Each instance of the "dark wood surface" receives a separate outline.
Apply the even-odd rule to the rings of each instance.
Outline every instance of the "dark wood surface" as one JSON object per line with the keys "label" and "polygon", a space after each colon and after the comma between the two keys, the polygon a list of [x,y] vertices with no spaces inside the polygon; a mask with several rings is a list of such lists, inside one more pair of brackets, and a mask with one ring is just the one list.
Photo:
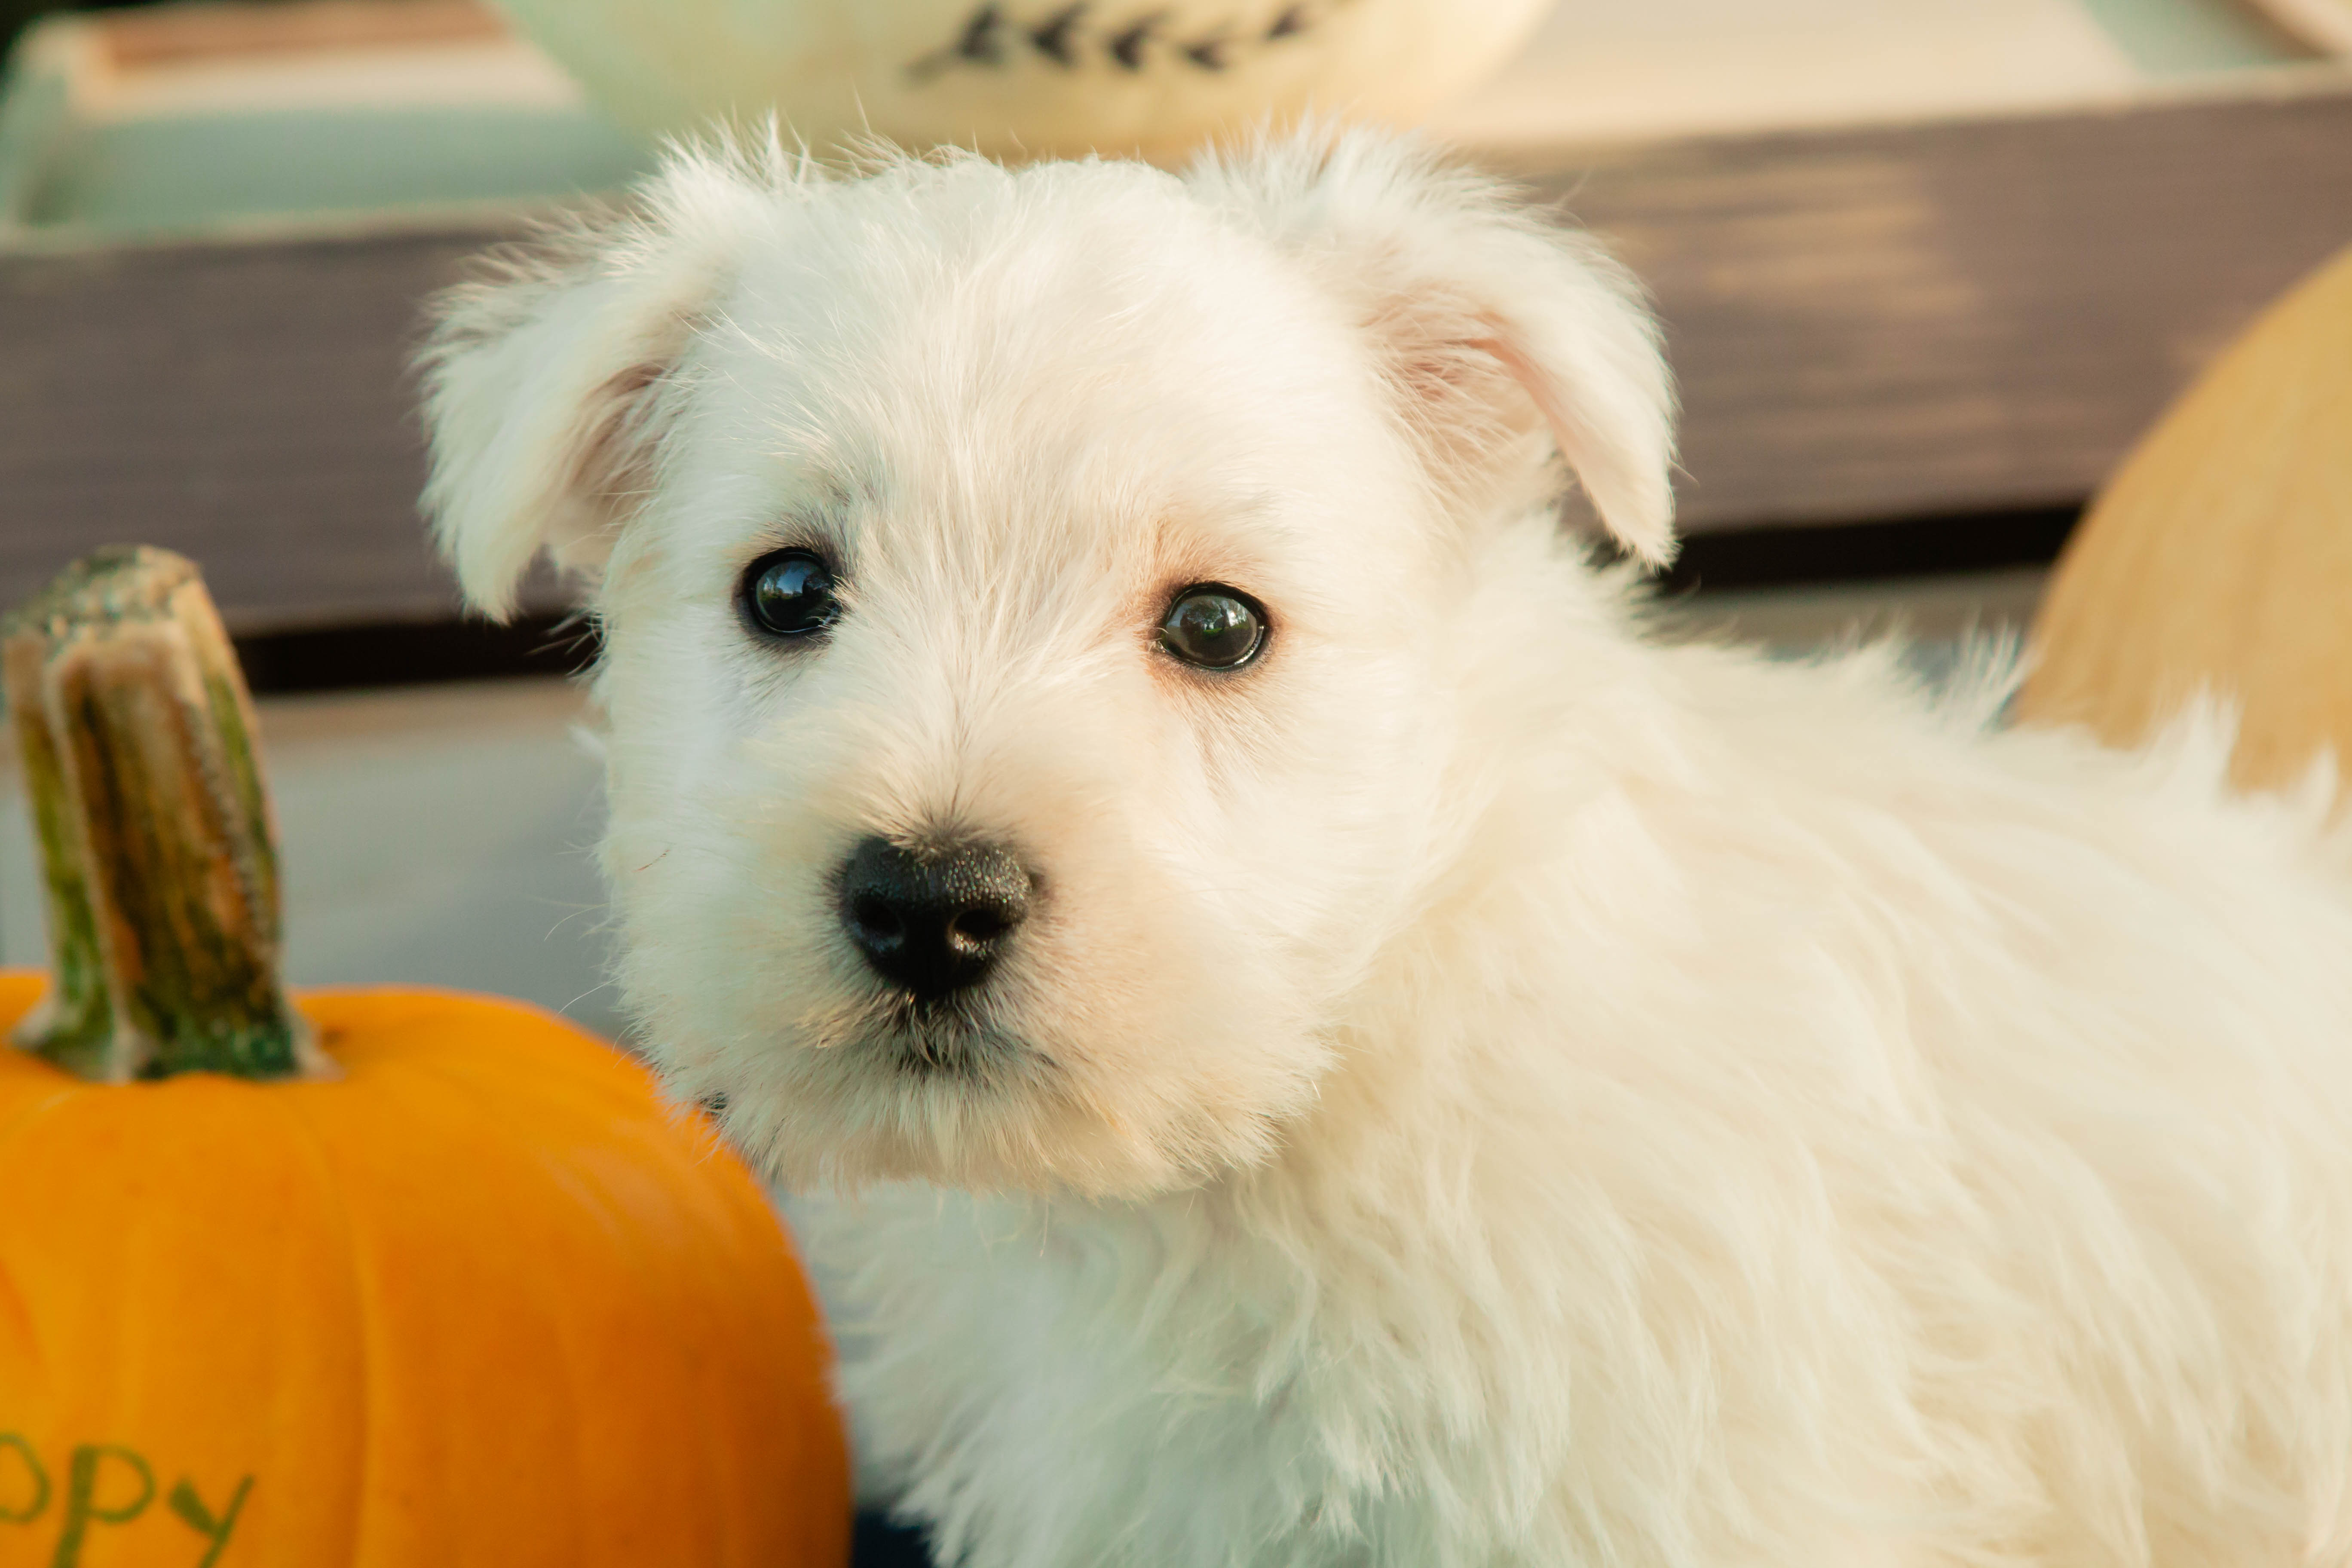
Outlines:
{"label": "dark wood surface", "polygon": [[12,258],[0,263],[0,602],[14,603],[68,559],[99,543],[130,540],[166,546],[195,557],[233,628],[440,618],[452,613],[455,590],[430,556],[415,506],[422,462],[406,363],[420,301],[482,237],[402,236],[289,244],[218,245]]}
{"label": "dark wood surface", "polygon": [[[1683,386],[1685,411],[1684,518],[1695,531],[2069,505],[2079,500],[2196,366],[2265,301],[2352,237],[2352,87],[2340,83],[2268,96],[1999,121],[1726,138],[1595,153],[1517,170],[1611,238],[1655,290]],[[239,631],[446,619],[455,593],[425,548],[414,507],[422,468],[405,363],[419,300],[489,235],[477,231],[0,257],[0,604],[18,600],[68,559],[98,543],[132,539],[180,548],[202,561],[226,615]]]}
{"label": "dark wood surface", "polygon": [[2352,86],[2112,111],[1698,142],[1597,156],[1574,178],[1536,177],[1585,223],[1607,235],[1655,292],[1685,402],[1681,517],[1690,529],[2002,510],[2080,502],[2185,381],[2262,306],[2352,240]]}

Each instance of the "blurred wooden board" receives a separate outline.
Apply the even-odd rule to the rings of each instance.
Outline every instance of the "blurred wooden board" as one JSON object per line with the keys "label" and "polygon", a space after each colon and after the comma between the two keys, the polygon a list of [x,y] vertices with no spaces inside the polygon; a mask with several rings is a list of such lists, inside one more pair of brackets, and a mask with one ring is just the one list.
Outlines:
{"label": "blurred wooden board", "polygon": [[431,560],[415,505],[423,470],[405,363],[421,298],[487,237],[434,235],[167,247],[0,260],[0,602],[16,603],[70,558],[100,543],[130,539],[174,548],[199,561],[232,628],[443,617],[455,610],[455,590]]}
{"label": "blurred wooden board", "polygon": [[1569,172],[1522,162],[1517,170],[1606,237],[1655,293],[1685,403],[1681,518],[1691,530],[2033,508],[2082,501],[2167,402],[2263,304],[2352,238],[2352,77],[2314,89],[2067,114],[1694,141],[1596,152]]}
{"label": "blurred wooden board", "polygon": [[173,5],[129,13],[106,20],[100,33],[110,67],[119,71],[221,59],[241,61],[275,55],[499,39],[509,32],[498,16],[471,0],[312,0],[297,6],[237,4],[194,7]]}
{"label": "blurred wooden board", "polygon": [[[1926,124],[1818,130],[1494,156],[1610,237],[1657,293],[1686,404],[1685,519],[1694,530],[2033,507],[2079,502],[2189,375],[2263,303],[2352,237],[2352,78],[2320,70],[2123,108]],[[413,507],[422,468],[404,367],[418,301],[496,227],[0,256],[0,602],[16,598],[92,543],[137,537],[203,559],[224,612],[239,629],[440,617],[453,611],[454,591],[426,554]]]}

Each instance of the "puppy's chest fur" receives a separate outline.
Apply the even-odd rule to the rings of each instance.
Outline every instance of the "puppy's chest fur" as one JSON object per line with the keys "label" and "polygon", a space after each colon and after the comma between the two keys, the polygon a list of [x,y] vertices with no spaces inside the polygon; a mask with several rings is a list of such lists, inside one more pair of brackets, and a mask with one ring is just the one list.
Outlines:
{"label": "puppy's chest fur", "polygon": [[[1927,1561],[1842,1512],[1849,1499],[1904,1484],[1864,1438],[1899,1420],[1867,1377],[1832,1356],[1823,1328],[1866,1334],[1858,1302],[1896,1310],[1885,1280],[1842,1278],[1822,1317],[1769,1345],[1755,1335],[1768,1313],[1709,1300],[1703,1218],[1654,1216],[1681,1234],[1640,1258],[1639,1219],[1600,1193],[1514,1217],[1503,1237],[1458,1213],[1455,1234],[1400,1235],[1371,1212],[1283,1216],[1304,1228],[1283,1239],[1237,1227],[1230,1192],[1123,1210],[1005,1204],[905,1186],[845,1204],[796,1202],[793,1215],[825,1279],[868,1496],[888,1496],[930,1524],[942,1560],[989,1565],[1360,1565],[1729,1562],[1759,1526],[1832,1568]],[[1735,1521],[1738,1494],[1754,1489],[1767,1515],[1800,1497],[1802,1517]],[[1845,1402],[1847,1426],[1822,1423],[1824,1400]],[[1687,1423],[1686,1442],[1661,1441],[1661,1427]],[[1983,1334],[1971,1334],[1970,1362],[1988,1364]],[[1570,1273],[1590,1296],[1564,1298]]]}
{"label": "puppy's chest fur", "polygon": [[858,1434],[864,1486],[929,1521],[942,1562],[967,1551],[973,1564],[1227,1563],[1367,1564],[1399,1561],[1392,1549],[1409,1539],[1433,1545],[1422,1495],[1396,1495],[1377,1478],[1400,1458],[1392,1401],[1425,1407],[1379,1360],[1400,1348],[1338,1343],[1315,1310],[1318,1284],[1257,1242],[1234,1237],[1212,1199],[1118,1213],[1079,1205],[998,1203],[909,1185],[848,1201],[793,1199],[791,1214],[821,1267],[841,1352],[840,1384]]}

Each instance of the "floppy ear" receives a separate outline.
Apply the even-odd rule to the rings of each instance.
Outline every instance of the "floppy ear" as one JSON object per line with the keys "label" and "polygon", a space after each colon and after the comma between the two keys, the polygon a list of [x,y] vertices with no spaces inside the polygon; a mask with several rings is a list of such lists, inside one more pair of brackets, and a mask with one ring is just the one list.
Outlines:
{"label": "floppy ear", "polygon": [[434,328],[421,358],[431,465],[423,504],[470,605],[498,619],[511,614],[521,578],[542,548],[564,569],[595,579],[616,535],[649,484],[658,439],[677,404],[678,373],[696,330],[732,275],[755,213],[775,189],[724,150],[676,153],[631,210],[583,221],[534,245],[491,255],[476,279],[447,290],[434,302]]}
{"label": "floppy ear", "polygon": [[1493,181],[1444,164],[1421,145],[1390,132],[1301,132],[1196,166],[1189,177],[1195,190],[1313,266],[1355,310],[1386,363],[1409,424],[1422,439],[1432,471],[1451,496],[1471,505],[1526,482],[1556,446],[1606,528],[1626,550],[1656,566],[1672,560],[1673,393],[1654,326],[1629,276],[1588,238],[1543,221]]}

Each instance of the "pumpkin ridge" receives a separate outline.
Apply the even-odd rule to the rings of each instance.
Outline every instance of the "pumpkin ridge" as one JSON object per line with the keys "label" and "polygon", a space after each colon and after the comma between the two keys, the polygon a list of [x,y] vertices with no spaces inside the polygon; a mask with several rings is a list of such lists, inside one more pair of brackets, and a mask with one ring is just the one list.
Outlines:
{"label": "pumpkin ridge", "polygon": [[[547,1342],[559,1372],[548,1381],[564,1400],[564,1449],[568,1471],[565,1490],[572,1496],[591,1496],[588,1481],[593,1470],[584,1448],[586,1421],[581,1417],[578,1390],[592,1381],[564,1305],[562,1289],[532,1268],[520,1271],[525,1286],[511,1292],[520,1299],[528,1291],[528,1305],[551,1324]],[[442,1108],[445,1115],[461,1114],[467,1127],[485,1129],[494,1139],[504,1127],[491,1089],[436,1069],[445,1065],[429,1059],[418,1081],[446,1089],[455,1082],[462,1091],[448,1094]],[[578,1174],[572,1167],[572,1152],[566,1149],[562,1169],[546,1156],[521,1165],[540,1188],[522,1207],[529,1213],[544,1212],[548,1188],[575,1203]],[[577,1561],[584,1554],[576,1526],[567,1552],[555,1555],[558,1561]],[[612,1228],[608,1210],[598,1215]]]}
{"label": "pumpkin ridge", "polygon": [[[14,1045],[4,1033],[16,1020],[0,1020],[0,1056],[21,1058],[18,1064],[28,1078],[36,1074],[61,1080],[0,1117],[0,1148],[5,1148],[53,1113],[72,1104],[89,1087],[42,1058]],[[48,1354],[40,1341],[29,1306],[10,1270],[0,1260],[0,1291],[5,1291],[20,1328],[22,1342],[33,1354],[34,1364],[47,1365]]]}
{"label": "pumpkin ridge", "polygon": [[7,1342],[9,1334],[26,1351],[27,1366],[43,1366],[48,1364],[30,1307],[14,1277],[5,1268],[0,1268],[0,1345]]}
{"label": "pumpkin ridge", "polygon": [[[597,1125],[642,1136],[642,1112],[616,1095],[599,1093],[583,1104],[567,1068],[593,1062],[593,1087],[603,1088],[605,1047],[561,1020],[545,1019],[549,1034],[530,1054],[554,1058],[520,1068],[503,1040],[470,1042],[464,1051],[387,1037],[368,1086],[381,1113],[373,1121],[430,1127],[434,1139],[496,1152],[509,1160],[489,1173],[520,1214],[543,1215],[553,1202],[581,1207],[577,1149],[592,1145],[577,1134]],[[579,1391],[593,1385],[593,1360],[578,1344],[562,1284],[534,1267],[509,1271],[501,1299],[520,1307],[517,1316],[539,1321],[548,1331],[539,1349],[554,1348],[554,1373],[534,1379],[542,1409],[551,1393],[562,1401],[561,1425],[570,1454],[568,1496],[587,1496],[591,1467],[583,1446],[589,1423]],[[373,1260],[395,1239],[354,1205],[354,1260],[363,1281],[375,1278]],[[567,1137],[556,1151],[513,1149],[500,1136],[517,1112],[527,1112],[544,1136],[552,1117]],[[575,1521],[566,1520],[574,1533],[559,1551],[547,1543],[550,1562],[590,1561],[593,1554]],[[602,1231],[635,1235],[613,1205],[599,1204],[593,1213]],[[310,1125],[338,1172],[338,1191],[349,1189],[332,1142],[313,1121]],[[380,1290],[367,1290],[362,1299],[372,1335],[381,1321]],[[319,1112],[333,1102],[315,1093],[300,1095]],[[468,1022],[496,1009],[469,1005],[459,1010]],[[483,1075],[464,1071],[466,1061],[478,1061],[490,1070]],[[455,1022],[426,1013],[420,1021],[446,1025]],[[531,1240],[538,1234],[525,1226],[516,1239]],[[394,1337],[385,1333],[369,1342],[389,1344]]]}
{"label": "pumpkin ridge", "polygon": [[[64,1080],[0,1119],[0,1149],[4,1149],[59,1107],[71,1103],[85,1085],[10,1042],[4,1031],[14,1025],[14,1018],[0,1019],[0,1055],[21,1058],[26,1074],[53,1075]],[[5,1260],[0,1260],[0,1291],[13,1309],[22,1342],[31,1353],[34,1365],[47,1365],[47,1357],[29,1307]]]}
{"label": "pumpkin ridge", "polygon": [[357,1239],[357,1227],[341,1174],[329,1154],[325,1136],[304,1110],[310,1098],[277,1093],[266,1097],[290,1130],[317,1172],[320,1186],[339,1222],[337,1240],[351,1272],[351,1287],[357,1317],[360,1374],[352,1396],[357,1405],[356,1422],[361,1434],[360,1457],[343,1551],[332,1560],[353,1568],[364,1568],[359,1549],[365,1537],[370,1499],[376,1495],[377,1448],[374,1392],[378,1375],[381,1339],[373,1298]]}

